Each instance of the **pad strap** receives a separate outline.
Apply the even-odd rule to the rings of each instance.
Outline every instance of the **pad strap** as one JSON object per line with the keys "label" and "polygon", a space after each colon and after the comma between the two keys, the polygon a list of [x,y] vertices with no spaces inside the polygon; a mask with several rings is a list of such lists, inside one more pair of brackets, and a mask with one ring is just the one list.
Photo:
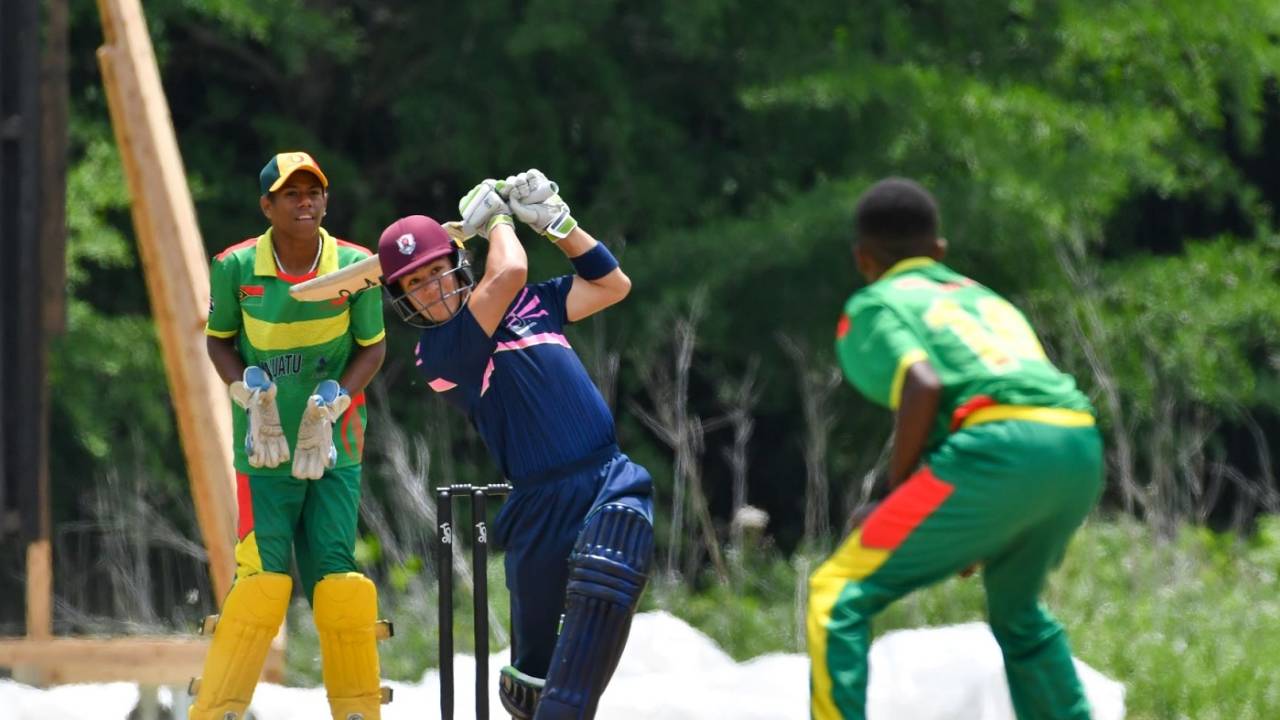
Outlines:
{"label": "pad strap", "polygon": [[502,669],[499,678],[499,697],[504,708],[516,720],[529,720],[533,717],[541,694],[544,688],[545,680],[522,673],[515,667],[508,665]]}

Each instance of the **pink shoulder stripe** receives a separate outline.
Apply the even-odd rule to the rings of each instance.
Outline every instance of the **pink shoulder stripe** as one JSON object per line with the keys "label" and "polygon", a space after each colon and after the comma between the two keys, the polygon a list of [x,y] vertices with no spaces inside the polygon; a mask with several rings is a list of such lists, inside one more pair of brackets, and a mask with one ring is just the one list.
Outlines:
{"label": "pink shoulder stripe", "polygon": [[486,394],[490,384],[490,379],[494,370],[494,361],[492,355],[491,355],[485,370],[483,374],[482,383],[480,394],[482,396]]}
{"label": "pink shoulder stripe", "polygon": [[516,313],[519,316],[524,316],[529,312],[540,304],[540,298],[535,295],[533,299]]}
{"label": "pink shoulder stripe", "polygon": [[454,383],[443,378],[436,378],[428,383],[431,389],[436,392],[445,392],[458,386]]}
{"label": "pink shoulder stripe", "polygon": [[544,344],[553,344],[560,345],[566,348],[571,347],[566,337],[559,333],[540,333],[517,341],[499,342],[494,352],[498,352],[518,350],[533,346]]}

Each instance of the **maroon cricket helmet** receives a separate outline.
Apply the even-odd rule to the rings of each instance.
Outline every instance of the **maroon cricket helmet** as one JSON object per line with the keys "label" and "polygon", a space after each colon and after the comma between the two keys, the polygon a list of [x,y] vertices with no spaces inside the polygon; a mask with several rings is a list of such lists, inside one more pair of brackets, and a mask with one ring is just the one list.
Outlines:
{"label": "maroon cricket helmet", "polygon": [[[402,320],[413,326],[427,328],[437,326],[455,317],[468,300],[475,283],[466,250],[460,241],[455,241],[437,221],[424,215],[411,215],[399,219],[386,228],[379,239],[378,252],[383,281],[390,303]],[[436,275],[407,292],[400,286],[399,279],[436,260],[445,257],[452,257],[452,268]],[[414,302],[410,294],[419,294],[433,284],[440,288],[434,300]],[[450,288],[445,291],[443,283],[448,278],[452,278]],[[444,319],[434,319],[428,316],[428,312],[438,317],[443,314]]]}
{"label": "maroon cricket helmet", "polygon": [[378,253],[382,272],[386,282],[390,284],[407,274],[437,259],[461,250],[462,246],[454,242],[444,228],[435,219],[422,215],[411,215],[396,220],[383,231],[378,244]]}

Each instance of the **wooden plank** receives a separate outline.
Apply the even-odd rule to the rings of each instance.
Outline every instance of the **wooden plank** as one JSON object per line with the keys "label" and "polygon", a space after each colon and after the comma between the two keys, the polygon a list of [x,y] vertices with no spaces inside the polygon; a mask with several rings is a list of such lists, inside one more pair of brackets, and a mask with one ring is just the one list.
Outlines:
{"label": "wooden plank", "polygon": [[[209,643],[207,638],[132,637],[128,638],[57,638],[42,640],[0,639],[0,667],[38,668],[42,681],[49,684],[93,683],[121,681],[160,685],[186,685],[191,678],[200,675]],[[275,642],[269,652],[263,675],[265,681],[281,682],[284,664],[284,647]]]}
{"label": "wooden plank", "polygon": [[27,550],[26,575],[26,621],[27,637],[34,639],[51,639],[53,631],[52,608],[53,593],[51,543],[47,538],[29,544]]}
{"label": "wooden plank", "polygon": [[98,51],[113,126],[132,200],[131,209],[152,308],[162,349],[197,516],[209,558],[210,570],[219,607],[233,582],[235,529],[234,476],[230,444],[231,421],[226,389],[206,356],[204,329],[209,298],[208,264],[154,53],[139,0],[97,0],[107,42]]}

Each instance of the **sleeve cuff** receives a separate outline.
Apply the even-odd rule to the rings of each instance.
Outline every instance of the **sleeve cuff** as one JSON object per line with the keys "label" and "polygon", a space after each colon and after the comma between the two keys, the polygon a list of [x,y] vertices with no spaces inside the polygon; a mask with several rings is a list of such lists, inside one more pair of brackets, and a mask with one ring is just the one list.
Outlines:
{"label": "sleeve cuff", "polygon": [[912,365],[928,359],[928,355],[922,350],[916,349],[907,352],[899,360],[892,382],[889,399],[889,405],[892,410],[897,410],[900,404],[906,372]]}
{"label": "sleeve cuff", "polygon": [[208,336],[225,339],[233,337],[239,334],[239,330],[236,329],[225,331],[216,330],[210,327],[206,326],[205,333]]}
{"label": "sleeve cuff", "polygon": [[384,329],[371,339],[362,339],[357,337],[355,340],[358,345],[365,347],[373,345],[383,340],[386,333]]}

